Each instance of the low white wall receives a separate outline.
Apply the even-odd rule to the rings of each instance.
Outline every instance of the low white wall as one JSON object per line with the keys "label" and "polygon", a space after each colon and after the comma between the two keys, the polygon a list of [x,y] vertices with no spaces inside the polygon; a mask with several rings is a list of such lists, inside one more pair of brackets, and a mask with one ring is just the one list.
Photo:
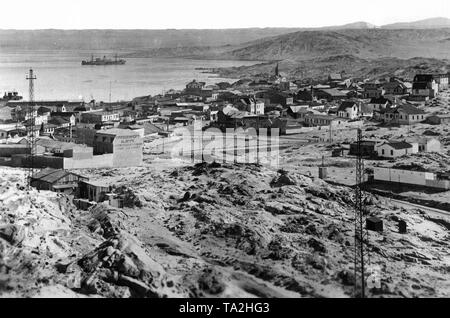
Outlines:
{"label": "low white wall", "polygon": [[113,167],[113,154],[106,154],[102,155],[94,156],[92,158],[75,160],[72,158],[64,158],[64,169],[75,169],[98,168],[109,168]]}
{"label": "low white wall", "polygon": [[435,173],[425,172],[404,170],[388,168],[378,167],[374,167],[374,180],[380,181],[418,185],[436,188],[449,189],[450,183],[448,180],[437,180]]}

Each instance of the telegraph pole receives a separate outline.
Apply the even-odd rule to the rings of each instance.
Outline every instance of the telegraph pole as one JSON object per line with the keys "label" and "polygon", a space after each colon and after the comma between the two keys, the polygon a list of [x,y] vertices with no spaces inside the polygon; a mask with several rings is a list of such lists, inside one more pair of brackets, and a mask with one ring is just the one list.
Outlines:
{"label": "telegraph pole", "polygon": [[31,179],[34,173],[34,157],[36,153],[36,142],[35,119],[36,121],[35,114],[34,91],[34,80],[38,79],[34,74],[33,70],[31,68],[27,77],[26,78],[29,82],[29,104],[27,109],[26,116],[29,122],[26,127],[27,134],[28,140],[28,146],[29,150],[28,161],[29,167],[28,165],[27,179],[28,185],[31,185]]}

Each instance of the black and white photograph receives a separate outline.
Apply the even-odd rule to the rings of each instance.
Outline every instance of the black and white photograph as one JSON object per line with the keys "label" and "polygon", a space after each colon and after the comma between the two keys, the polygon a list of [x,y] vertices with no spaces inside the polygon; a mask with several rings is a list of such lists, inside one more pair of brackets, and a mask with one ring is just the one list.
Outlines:
{"label": "black and white photograph", "polygon": [[450,294],[450,6],[449,0],[308,1],[300,0],[203,0],[127,1],[105,0],[4,0],[1,5],[0,32],[0,298],[144,298],[149,305],[165,299],[177,301],[164,307],[176,314],[190,313],[202,318],[235,313],[276,314],[279,308],[268,299],[290,299],[292,305],[304,298],[448,298]]}

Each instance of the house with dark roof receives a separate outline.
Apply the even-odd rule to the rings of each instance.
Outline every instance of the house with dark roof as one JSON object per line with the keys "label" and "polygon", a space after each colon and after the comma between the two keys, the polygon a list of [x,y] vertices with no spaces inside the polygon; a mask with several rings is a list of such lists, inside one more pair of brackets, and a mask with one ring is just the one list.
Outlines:
{"label": "house with dark roof", "polygon": [[289,106],[287,110],[287,115],[288,115],[293,118],[303,120],[305,115],[306,114],[311,111],[308,106],[309,105],[297,105],[293,106]]}
{"label": "house with dark roof", "polygon": [[379,114],[379,118],[386,123],[389,123],[403,125],[409,125],[425,121],[427,117],[427,113],[423,110],[416,107],[410,104],[404,104],[396,107],[390,107],[380,111]]}
{"label": "house with dark roof", "polygon": [[189,95],[193,95],[200,96],[203,88],[205,87],[206,83],[204,82],[199,82],[194,79],[194,80],[190,82],[187,84],[186,85],[185,93]]}
{"label": "house with dark roof", "polygon": [[339,126],[345,122],[344,118],[340,118],[335,116],[323,114],[319,114],[310,112],[306,114],[304,118],[304,122],[309,126],[315,127],[316,126],[335,126],[333,127]]}
{"label": "house with dark roof", "polygon": [[372,140],[363,140],[360,145],[358,142],[354,142],[350,144],[350,146],[349,155],[353,155],[356,156],[360,154],[365,157],[377,157],[377,153],[375,149],[376,145],[377,145],[378,141]]}
{"label": "house with dark roof", "polygon": [[405,141],[386,141],[374,146],[379,158],[395,158],[400,157],[405,155],[418,153],[418,143],[409,143]]}
{"label": "house with dark roof", "polygon": [[50,115],[52,111],[50,108],[43,106],[42,106],[37,109],[37,115],[40,116],[50,116]]}
{"label": "house with dark roof", "polygon": [[87,123],[102,124],[109,122],[117,122],[120,120],[120,116],[118,112],[111,112],[100,110],[96,111],[86,112],[81,113],[80,121],[83,123]]}
{"label": "house with dark roof", "polygon": [[405,104],[398,107],[397,107],[395,116],[398,124],[408,125],[421,122],[425,120],[427,115],[425,111],[414,106],[409,104]]}
{"label": "house with dark roof", "polygon": [[[67,128],[71,126],[71,120],[69,116],[69,118],[65,117],[57,116],[53,116],[55,117],[51,117],[48,121],[48,124],[52,124],[53,125],[57,127],[55,128]],[[73,118],[75,121],[74,117]]]}
{"label": "house with dark roof", "polygon": [[279,129],[279,134],[282,135],[286,134],[287,119],[274,118],[270,116],[266,115],[259,115],[251,114],[247,112],[234,109],[230,106],[229,109],[224,108],[223,110],[218,111],[217,118],[217,122],[211,122],[209,127],[215,127],[219,129],[224,132],[228,128],[232,128],[236,129],[241,127],[244,129],[254,128],[257,132],[260,129]]}
{"label": "house with dark roof", "polygon": [[393,81],[386,83],[382,86],[385,91],[385,95],[402,96],[409,94],[409,90],[407,86],[402,82],[398,81]]}
{"label": "house with dark roof", "polygon": [[264,104],[267,105],[281,104],[284,107],[290,106],[288,105],[293,105],[294,101],[294,95],[290,93],[273,90],[255,94],[257,98],[264,99]]}
{"label": "house with dark roof", "polygon": [[432,74],[419,74],[414,77],[414,80],[412,90],[412,96],[420,98],[435,98],[439,91],[439,85]]}
{"label": "house with dark roof", "polygon": [[242,97],[236,104],[235,102],[235,107],[239,109],[239,110],[246,111],[252,114],[263,115],[264,113],[264,100],[262,99],[258,99],[251,97]]}
{"label": "house with dark roof", "polygon": [[150,122],[144,122],[146,123],[138,124],[130,124],[122,123],[117,127],[119,128],[132,130],[140,133],[142,138],[143,137],[156,136],[164,132],[164,129]]}
{"label": "house with dark roof", "polygon": [[34,174],[31,178],[31,186],[39,190],[46,190],[63,193],[71,193],[75,192],[78,187],[80,181],[86,181],[89,179],[80,175],[64,170],[60,169],[46,168]]}
{"label": "house with dark roof", "polygon": [[378,117],[376,113],[378,113],[382,110],[387,108],[387,107],[392,105],[392,103],[390,100],[383,97],[379,97],[381,98],[372,98],[367,105],[367,106],[375,115],[375,117]]}
{"label": "house with dark roof", "polygon": [[364,84],[364,90],[362,94],[363,98],[365,99],[378,98],[382,97],[385,93],[385,91],[383,87],[377,82],[369,82]]}
{"label": "house with dark roof", "polygon": [[343,118],[350,119],[354,119],[358,118],[359,114],[359,107],[357,103],[353,101],[343,101],[337,110],[337,116]]}

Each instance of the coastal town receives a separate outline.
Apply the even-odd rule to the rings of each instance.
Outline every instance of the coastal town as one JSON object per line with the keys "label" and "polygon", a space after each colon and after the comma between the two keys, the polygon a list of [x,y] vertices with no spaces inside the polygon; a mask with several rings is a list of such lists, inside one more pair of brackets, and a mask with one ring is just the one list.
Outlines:
{"label": "coastal town", "polygon": [[[171,89],[157,95],[140,96],[128,101],[36,100],[27,92],[6,92],[0,100],[0,154],[1,186],[10,189],[0,195],[4,210],[26,201],[41,212],[32,217],[25,211],[9,216],[10,222],[0,228],[0,236],[12,245],[21,244],[35,255],[55,255],[39,275],[47,275],[51,265],[63,276],[50,287],[43,282],[38,292],[44,295],[99,295],[109,297],[146,296],[176,296],[193,297],[217,295],[277,297],[313,296],[338,297],[352,295],[353,280],[351,267],[352,253],[353,192],[356,187],[364,190],[367,205],[372,207],[364,226],[370,233],[372,261],[386,273],[379,286],[371,288],[371,295],[422,296],[448,295],[448,241],[450,205],[450,73],[417,74],[412,78],[399,78],[393,75],[382,78],[355,78],[342,73],[324,74],[322,79],[289,78],[280,71],[276,62],[270,73],[234,81],[210,84],[194,79],[181,90]],[[216,147],[214,155],[208,159],[203,154],[211,139],[207,133],[211,128],[231,136],[231,145]],[[31,236],[22,232],[33,219],[51,219]],[[190,148],[187,154],[174,156],[175,150],[188,132]],[[12,283],[8,288],[19,295],[34,295],[36,287],[17,287]],[[72,222],[76,233],[57,239],[58,232]],[[276,163],[262,160],[262,154],[276,150]],[[270,143],[260,144],[258,137],[268,131]],[[32,80],[42,80],[30,69],[28,78],[32,93]],[[27,273],[15,273],[26,286]],[[410,287],[415,272],[424,274]],[[312,254],[294,253],[296,249],[310,249]],[[193,134],[195,125],[200,125],[199,140]],[[214,237],[221,243],[208,244],[208,237]],[[89,235],[81,231],[82,224],[88,224]],[[358,162],[364,162],[358,179]],[[250,220],[239,213],[240,209],[250,215]],[[42,207],[55,213],[45,216]],[[227,268],[233,265],[238,272],[231,273]],[[192,273],[185,268],[202,268]],[[252,257],[262,262],[253,265]],[[256,147],[249,146],[255,137]],[[300,248],[294,244],[307,244]]]}
{"label": "coastal town", "polygon": [[[356,129],[364,130],[362,155],[377,167],[370,176],[379,181],[420,185],[449,191],[449,172],[436,170],[430,167],[419,169],[414,165],[408,171],[410,177],[402,179],[404,169],[392,170],[395,161],[419,155],[435,154],[446,155],[449,142],[445,128],[450,121],[449,90],[449,74],[418,74],[411,79],[388,77],[376,80],[351,78],[339,73],[329,75],[322,81],[307,83],[303,80],[288,79],[279,72],[277,63],[272,74],[255,78],[245,78],[232,83],[222,82],[211,85],[193,80],[182,90],[171,89],[159,95],[137,97],[130,101],[119,102],[75,101],[54,100],[30,101],[14,92],[5,93],[1,100],[0,119],[0,165],[14,167],[31,167],[29,162],[31,151],[26,137],[31,133],[36,139],[36,146],[33,150],[34,169],[75,169],[125,167],[142,165],[145,159],[143,153],[170,153],[170,146],[178,140],[180,128],[192,127],[196,121],[204,130],[210,126],[221,130],[242,128],[242,136],[251,128],[257,132],[262,129],[278,129],[280,147],[290,147],[301,144],[308,148],[328,144],[328,151],[317,157],[345,158],[351,161],[356,154]],[[388,180],[384,169],[389,169],[391,176]],[[217,161],[224,161],[224,157],[217,157]]]}

